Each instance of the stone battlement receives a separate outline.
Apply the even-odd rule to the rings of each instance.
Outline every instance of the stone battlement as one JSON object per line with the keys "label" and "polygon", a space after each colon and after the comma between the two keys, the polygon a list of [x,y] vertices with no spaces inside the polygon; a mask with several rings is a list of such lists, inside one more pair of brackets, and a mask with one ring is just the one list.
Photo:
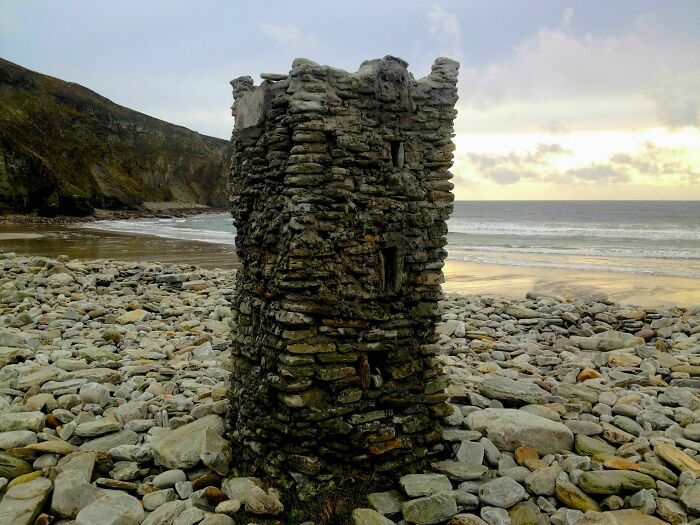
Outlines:
{"label": "stone battlement", "polygon": [[364,62],[355,74],[297,58],[288,75],[264,74],[260,87],[248,76],[232,80],[235,123],[231,172],[231,200],[241,267],[237,279],[238,294],[234,311],[232,399],[234,436],[243,446],[243,461],[250,470],[274,476],[288,475],[327,479],[329,475],[393,470],[423,462],[441,450],[439,418],[447,412],[445,385],[434,357],[448,219],[453,201],[451,174],[458,62],[438,57],[429,76],[415,81],[403,60],[389,56]]}

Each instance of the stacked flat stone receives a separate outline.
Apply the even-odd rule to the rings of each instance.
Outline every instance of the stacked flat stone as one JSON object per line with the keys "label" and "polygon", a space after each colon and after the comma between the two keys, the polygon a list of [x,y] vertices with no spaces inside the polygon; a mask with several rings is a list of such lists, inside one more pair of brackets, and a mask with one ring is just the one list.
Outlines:
{"label": "stacked flat stone", "polygon": [[313,478],[354,471],[386,471],[420,463],[441,450],[439,420],[449,409],[440,370],[434,357],[447,227],[453,200],[451,174],[458,62],[438,57],[429,76],[415,81],[402,59],[389,56],[363,63],[356,74],[300,59],[295,60],[289,75],[266,75],[260,87],[244,76],[233,81],[235,122],[231,179],[232,207],[242,268],[237,277],[238,294],[234,306],[232,401],[234,436],[243,446],[243,460],[247,467],[274,476],[287,472]]}

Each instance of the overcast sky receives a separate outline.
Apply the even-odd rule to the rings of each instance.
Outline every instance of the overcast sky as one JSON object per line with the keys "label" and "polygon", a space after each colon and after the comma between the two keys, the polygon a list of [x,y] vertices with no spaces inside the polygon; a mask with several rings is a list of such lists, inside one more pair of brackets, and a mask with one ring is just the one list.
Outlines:
{"label": "overcast sky", "polygon": [[435,56],[446,55],[461,61],[456,144],[455,191],[459,199],[699,199],[700,187],[700,2],[695,0],[586,0],[562,2],[555,0],[436,0],[318,1],[130,0],[0,1],[0,56],[30,69],[80,83],[124,106],[218,137],[229,138],[232,125],[230,79],[241,75],[288,71],[295,56],[355,71],[363,60],[391,54],[405,58],[416,78],[426,75]]}

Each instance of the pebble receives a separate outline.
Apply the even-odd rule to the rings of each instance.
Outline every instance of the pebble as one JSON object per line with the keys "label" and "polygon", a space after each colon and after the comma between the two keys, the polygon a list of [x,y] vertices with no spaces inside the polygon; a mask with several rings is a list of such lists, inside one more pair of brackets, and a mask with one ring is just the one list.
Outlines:
{"label": "pebble", "polygon": [[[47,258],[0,254],[0,290],[21,290],[21,295],[4,294],[0,319],[0,359],[7,359],[0,376],[0,523],[14,523],[19,512],[35,519],[43,510],[81,525],[104,515],[112,523],[228,525],[246,511],[265,518],[286,516],[280,493],[255,478],[231,476],[230,463],[235,454],[226,435],[228,343],[232,334],[224,317],[235,292],[235,272],[211,271],[183,265],[110,261],[58,261]],[[354,513],[355,523],[439,523],[479,525],[572,524],[611,518],[621,525],[652,525],[657,517],[675,525],[700,517],[700,413],[700,308],[630,308],[596,297],[553,298],[534,294],[520,301],[492,296],[449,296],[443,301],[444,321],[439,325],[438,360],[446,372],[454,412],[442,421],[446,455],[424,471],[398,478],[385,492],[370,494],[365,505]],[[68,269],[71,279],[48,279],[51,269],[60,265]],[[21,450],[18,458],[2,451]]]}

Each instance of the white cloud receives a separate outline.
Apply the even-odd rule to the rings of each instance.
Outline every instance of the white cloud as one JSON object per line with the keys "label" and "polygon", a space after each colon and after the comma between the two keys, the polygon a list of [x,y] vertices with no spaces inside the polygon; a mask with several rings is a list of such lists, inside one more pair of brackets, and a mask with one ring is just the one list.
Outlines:
{"label": "white cloud", "polygon": [[655,102],[657,115],[660,122],[664,125],[671,128],[700,125],[700,96],[695,92],[680,93],[672,88],[670,90],[656,93],[653,98]]}
{"label": "white cloud", "polygon": [[304,34],[296,25],[291,23],[280,24],[259,23],[260,28],[265,35],[283,45],[296,49],[306,49],[315,45],[315,40],[312,36]]}
{"label": "white cloud", "polygon": [[11,35],[20,32],[23,28],[23,26],[17,17],[12,12],[10,6],[10,2],[6,1],[0,1],[0,37]]}
{"label": "white cloud", "polygon": [[429,35],[437,46],[436,54],[461,61],[463,57],[461,46],[462,44],[462,34],[461,25],[459,19],[456,15],[445,10],[440,3],[437,2],[432,5],[428,14],[429,26]]}
{"label": "white cloud", "polygon": [[[647,15],[627,33],[616,35],[577,34],[571,30],[573,11],[568,8],[563,13],[561,27],[543,28],[521,42],[505,60],[478,68],[464,64],[460,72],[460,103],[465,119],[478,119],[478,113],[490,114],[499,109],[510,107],[503,119],[505,124],[510,116],[511,126],[526,127],[531,130],[551,128],[553,122],[558,127],[580,129],[630,128],[637,126],[653,127],[659,123],[671,127],[699,125],[698,110],[700,106],[700,51],[696,43],[683,41],[680,36],[666,32]],[[596,107],[605,108],[598,123],[591,123],[591,109],[596,113]]]}
{"label": "white cloud", "polygon": [[525,182],[541,184],[588,185],[603,184],[640,184],[658,187],[662,186],[675,187],[690,186],[700,179],[700,172],[694,155],[695,147],[680,146],[671,147],[647,141],[636,145],[634,149],[616,150],[598,159],[585,161],[574,151],[557,143],[539,143],[534,147],[522,150],[512,150],[500,153],[469,152],[458,157],[459,166],[456,170],[460,182],[464,179],[470,182],[489,182],[504,186]]}
{"label": "white cloud", "polygon": [[574,13],[574,12],[573,8],[569,7],[568,7],[564,9],[562,16],[562,26],[564,29],[568,29],[571,27],[571,23],[573,19]]}

